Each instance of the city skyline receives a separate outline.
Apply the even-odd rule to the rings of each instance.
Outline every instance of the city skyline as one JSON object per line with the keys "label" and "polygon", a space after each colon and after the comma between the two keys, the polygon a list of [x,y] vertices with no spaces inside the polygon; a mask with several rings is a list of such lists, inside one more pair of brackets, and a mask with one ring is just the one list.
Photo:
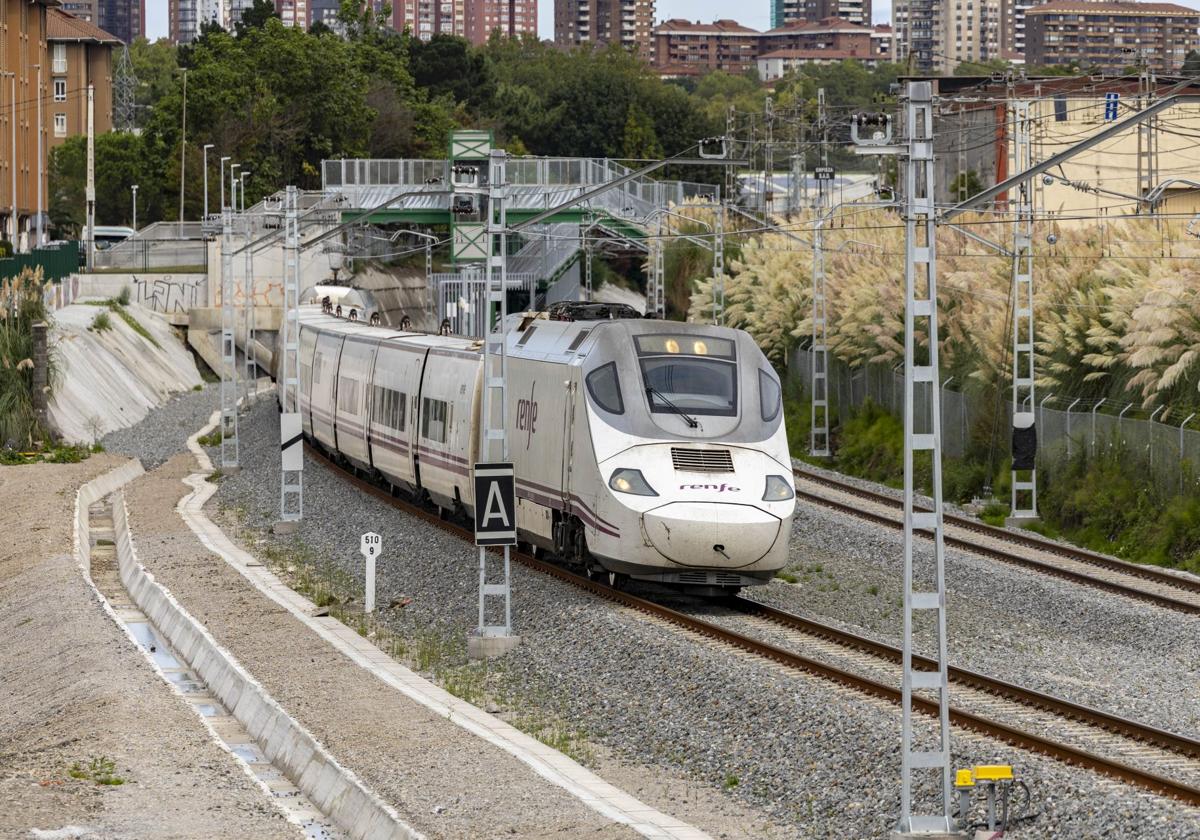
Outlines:
{"label": "city skyline", "polygon": [[[759,0],[748,9],[726,0],[656,0],[656,22],[672,18],[708,21],[720,18],[733,18],[745,25],[762,31],[770,28],[770,0]],[[151,40],[168,35],[169,26],[167,8],[167,0],[148,0],[146,7],[147,25],[147,35]],[[539,37],[552,41],[554,35],[554,0],[539,0]],[[889,22],[891,14],[891,0],[884,0],[875,4],[873,16],[875,22]],[[1199,6],[1200,0],[1192,0]]]}

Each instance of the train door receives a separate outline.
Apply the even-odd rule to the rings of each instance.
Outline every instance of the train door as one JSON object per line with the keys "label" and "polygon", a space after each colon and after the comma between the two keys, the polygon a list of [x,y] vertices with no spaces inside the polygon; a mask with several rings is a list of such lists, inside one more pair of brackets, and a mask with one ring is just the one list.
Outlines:
{"label": "train door", "polygon": [[337,380],[341,352],[344,336],[336,333],[321,332],[318,336],[315,349],[312,376],[312,386],[310,408],[312,421],[313,437],[331,451],[337,451],[336,432],[334,422],[334,410],[336,402]]}
{"label": "train door", "polygon": [[312,382],[314,361],[316,344],[319,332],[316,328],[310,326],[301,328],[299,347],[299,407],[295,409],[301,413],[304,433],[312,438],[313,432],[311,414]]}
{"label": "train door", "polygon": [[373,407],[370,438],[372,464],[390,483],[415,490],[418,484],[415,468],[414,453],[418,420],[417,405],[426,348],[407,345],[404,338],[388,339],[379,346],[373,374]]}

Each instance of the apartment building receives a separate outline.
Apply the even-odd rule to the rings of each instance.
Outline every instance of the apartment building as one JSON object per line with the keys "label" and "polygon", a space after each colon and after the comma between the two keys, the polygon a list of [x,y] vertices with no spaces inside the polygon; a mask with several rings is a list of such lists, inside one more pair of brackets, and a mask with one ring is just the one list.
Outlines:
{"label": "apartment building", "polygon": [[[0,138],[0,207],[0,217],[3,221],[2,235],[19,247],[33,227],[37,211],[37,154],[38,132],[45,132],[45,120],[38,126],[36,103],[47,87],[44,74],[39,91],[37,65],[47,66],[46,25],[49,8],[58,5],[54,0],[0,0],[0,16],[3,22],[3,47],[0,54]],[[45,158],[41,165],[43,194],[46,195]],[[16,129],[16,143],[11,140],[14,124]]]}
{"label": "apartment building", "polygon": [[87,87],[93,85],[94,111],[94,127],[97,134],[111,132],[113,125],[113,50],[122,46],[120,39],[88,22],[54,9],[47,16],[47,39],[50,54],[47,103],[43,107],[49,129],[48,148],[56,147],[71,136],[87,134]]}
{"label": "apartment building", "polygon": [[[224,25],[226,17],[224,0],[168,0],[169,36],[172,43],[179,44],[191,43],[199,37],[202,24],[215,23]],[[302,4],[306,0],[285,0]],[[277,10],[281,0],[277,0]]]}
{"label": "apartment building", "polygon": [[835,17],[868,26],[872,25],[872,11],[871,0],[771,0],[771,28],[775,29],[789,25]]}
{"label": "apartment building", "polygon": [[146,15],[146,0],[63,0],[59,7],[63,11],[77,18],[96,25],[126,44],[138,37],[145,37]]}
{"label": "apartment building", "polygon": [[951,74],[959,64],[966,62],[979,63],[1002,58],[1002,43],[1005,17],[1003,3],[1011,0],[897,0],[894,7],[894,19],[897,60],[909,63],[913,73]]}
{"label": "apartment building", "polygon": [[756,62],[760,78],[766,82],[772,82],[806,65],[832,64],[847,60],[859,61],[868,66],[893,61],[891,28],[887,26],[869,27],[836,18],[828,18],[819,22],[798,24],[768,31],[762,35]]}
{"label": "apartment building", "polygon": [[1095,70],[1120,71],[1143,59],[1159,74],[1179,71],[1189,51],[1200,48],[1200,12],[1172,3],[1090,2],[1083,0],[1054,0],[1028,9],[1025,15],[1026,29],[1026,64],[1044,66],[1076,63]]}
{"label": "apartment building", "polygon": [[441,34],[467,37],[467,0],[396,0],[393,5],[393,27],[399,31],[409,30],[413,36],[428,41],[435,35]]}
{"label": "apartment building", "polygon": [[1003,24],[1001,40],[1002,57],[1006,60],[1015,63],[1024,63],[1026,48],[1026,13],[1029,9],[1037,4],[1041,0],[1004,0],[1002,7]]}
{"label": "apartment building", "polygon": [[496,31],[503,37],[517,38],[527,34],[536,36],[537,30],[538,5],[536,0],[469,0],[466,9],[466,37],[474,44],[484,44]]}
{"label": "apartment building", "polygon": [[569,48],[589,43],[598,44],[618,43],[627,49],[651,56],[656,42],[655,31],[655,0],[555,0],[555,43],[561,47]]}
{"label": "apartment building", "polygon": [[763,33],[730,20],[724,19],[707,24],[680,19],[670,19],[655,28],[653,53],[655,65],[662,75],[675,77],[700,75],[717,70],[735,74],[755,68],[760,49]]}

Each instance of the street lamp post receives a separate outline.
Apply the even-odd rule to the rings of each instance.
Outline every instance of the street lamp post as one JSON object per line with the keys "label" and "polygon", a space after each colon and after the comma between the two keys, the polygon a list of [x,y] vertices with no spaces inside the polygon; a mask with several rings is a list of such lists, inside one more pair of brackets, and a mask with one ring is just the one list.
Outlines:
{"label": "street lamp post", "polygon": [[239,192],[241,204],[241,208],[240,212],[245,213],[245,179],[250,174],[249,170],[243,170],[240,174],[239,178],[240,182]]}
{"label": "street lamp post", "polygon": [[202,222],[202,228],[207,223],[209,214],[208,195],[208,180],[207,157],[207,151],[215,146],[213,144],[204,144],[202,148],[203,168],[203,192],[204,214]]}
{"label": "street lamp post", "polygon": [[135,232],[137,231],[137,193],[139,186],[136,184],[131,185],[132,197],[132,226]]}
{"label": "street lamp post", "polygon": [[221,210],[223,211],[225,207],[224,175],[225,167],[225,162],[231,160],[231,156],[222,156],[220,159],[220,196]]}
{"label": "street lamp post", "polygon": [[237,201],[237,189],[238,179],[235,170],[239,170],[242,164],[230,164],[230,209],[235,212],[237,211],[238,202]]}

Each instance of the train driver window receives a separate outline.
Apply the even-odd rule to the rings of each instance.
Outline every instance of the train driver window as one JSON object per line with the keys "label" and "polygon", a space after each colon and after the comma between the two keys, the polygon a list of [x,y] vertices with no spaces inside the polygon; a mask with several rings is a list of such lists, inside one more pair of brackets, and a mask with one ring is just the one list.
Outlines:
{"label": "train driver window", "polygon": [[618,415],[623,414],[624,409],[617,370],[615,362],[610,362],[591,372],[586,379],[587,388],[594,402],[605,411]]}
{"label": "train driver window", "polygon": [[449,417],[449,406],[447,402],[439,400],[424,398],[422,409],[422,434],[425,438],[438,443],[445,443],[448,437]]}
{"label": "train driver window", "polygon": [[764,422],[771,422],[777,417],[781,407],[781,391],[779,383],[767,371],[759,369],[759,375],[761,416]]}

